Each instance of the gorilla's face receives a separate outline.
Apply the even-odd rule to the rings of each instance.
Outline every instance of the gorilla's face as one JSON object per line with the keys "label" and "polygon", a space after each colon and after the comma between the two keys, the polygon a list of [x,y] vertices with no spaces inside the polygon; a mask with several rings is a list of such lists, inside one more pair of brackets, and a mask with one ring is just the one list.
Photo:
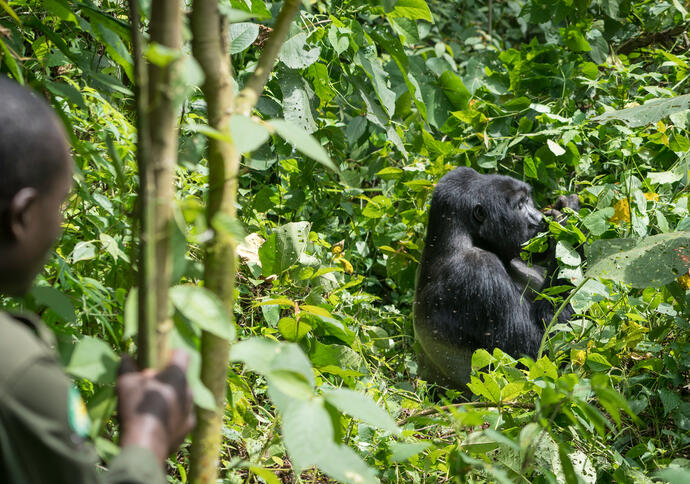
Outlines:
{"label": "gorilla's face", "polygon": [[522,245],[537,234],[543,218],[542,214],[535,208],[530,192],[531,188],[527,184],[511,178],[500,176],[484,175],[485,188],[482,195],[482,201],[475,205],[473,212],[474,219],[479,225],[479,235],[477,245],[493,252],[506,262],[518,256]]}

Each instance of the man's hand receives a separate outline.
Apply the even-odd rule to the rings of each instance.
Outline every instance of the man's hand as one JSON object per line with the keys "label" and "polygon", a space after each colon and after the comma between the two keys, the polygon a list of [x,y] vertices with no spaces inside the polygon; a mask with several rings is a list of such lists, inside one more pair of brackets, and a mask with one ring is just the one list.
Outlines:
{"label": "man's hand", "polygon": [[192,395],[186,379],[186,372],[189,361],[188,354],[180,350],[173,350],[169,365],[161,371],[150,369],[138,372],[133,360],[127,356],[123,357],[116,386],[118,397],[118,410],[121,427],[120,446],[137,445],[151,449],[162,463],[179,446],[195,424]]}

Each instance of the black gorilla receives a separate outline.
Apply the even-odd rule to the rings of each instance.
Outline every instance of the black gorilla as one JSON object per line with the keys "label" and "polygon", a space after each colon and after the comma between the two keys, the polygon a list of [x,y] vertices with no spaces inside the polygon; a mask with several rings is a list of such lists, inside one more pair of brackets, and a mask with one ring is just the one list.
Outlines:
{"label": "black gorilla", "polygon": [[[472,353],[482,347],[490,352],[497,347],[514,357],[536,356],[545,328],[554,315],[553,305],[545,300],[535,301],[536,292],[551,284],[541,271],[527,266],[519,259],[520,247],[537,233],[543,217],[534,206],[529,185],[508,176],[480,174],[470,168],[461,167],[441,177],[433,193],[425,245],[417,275],[414,321],[415,334],[420,347],[420,369],[422,376],[430,380],[462,388],[469,380]],[[577,195],[570,198],[561,197],[556,207],[578,208]],[[572,314],[571,310],[559,314],[559,320],[566,321]],[[560,212],[553,210],[553,215],[560,216]]]}

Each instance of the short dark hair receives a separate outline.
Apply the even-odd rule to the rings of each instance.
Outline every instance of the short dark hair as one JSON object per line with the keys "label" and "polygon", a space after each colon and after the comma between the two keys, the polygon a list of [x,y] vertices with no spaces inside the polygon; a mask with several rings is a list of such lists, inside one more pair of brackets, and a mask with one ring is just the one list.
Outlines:
{"label": "short dark hair", "polygon": [[46,101],[30,90],[5,77],[0,74],[0,211],[4,210],[11,199],[23,188],[31,187],[41,191],[50,190],[55,182],[57,176],[64,172],[68,164],[69,151],[64,128],[53,110]]}

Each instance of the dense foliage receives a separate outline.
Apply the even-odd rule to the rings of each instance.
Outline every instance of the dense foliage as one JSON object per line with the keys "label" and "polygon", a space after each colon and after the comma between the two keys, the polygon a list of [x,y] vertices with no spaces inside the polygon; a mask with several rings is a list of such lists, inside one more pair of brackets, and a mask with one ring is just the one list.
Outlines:
{"label": "dense foliage", "polygon": [[[232,124],[230,136],[246,154],[241,175],[239,220],[212,220],[244,241],[235,312],[238,342],[233,349],[221,476],[224,482],[326,482],[326,475],[343,482],[645,482],[658,476],[671,482],[688,482],[690,471],[690,274],[688,194],[690,131],[688,4],[680,0],[430,0],[306,1],[254,115],[262,121],[281,117],[311,133],[326,149],[337,170],[316,149],[296,150],[276,121],[272,135],[262,122]],[[37,310],[58,335],[61,355],[88,401],[97,447],[106,459],[115,452],[112,387],[116,353],[136,350],[133,298],[137,198],[130,42],[126,2],[118,1],[0,1],[0,70],[49,98],[72,134],[77,183],[65,211],[65,230],[52,259],[28,299],[3,303]],[[474,354],[471,395],[431,386],[417,377],[411,314],[415,273],[423,242],[428,203],[434,182],[460,164],[530,182],[538,206],[548,206],[559,194],[578,193],[584,208],[563,227],[555,223],[526,247],[525,255],[545,250],[547,235],[555,239],[562,273],[578,288],[570,300],[578,314],[570,326],[558,326],[536,362],[481,350]],[[201,249],[210,232],[203,208],[208,176],[204,152],[207,136],[219,136],[206,127],[201,71],[187,50],[173,53],[153,45],[146,52],[149,61],[164,63],[182,55],[179,86],[169,94],[181,103],[172,300],[175,310],[174,344],[194,352],[192,374],[199,374],[198,337],[200,328],[232,338],[215,300],[191,289],[202,280]],[[254,0],[220,1],[231,22],[229,44],[238,88],[253,70],[280,4]],[[185,449],[170,464],[170,482],[187,482]],[[193,381],[198,405],[213,405],[197,376]],[[544,295],[560,305],[565,287]],[[300,407],[286,405],[285,398],[304,401]],[[346,389],[368,394],[378,406]],[[586,261],[575,248],[585,246]]]}

